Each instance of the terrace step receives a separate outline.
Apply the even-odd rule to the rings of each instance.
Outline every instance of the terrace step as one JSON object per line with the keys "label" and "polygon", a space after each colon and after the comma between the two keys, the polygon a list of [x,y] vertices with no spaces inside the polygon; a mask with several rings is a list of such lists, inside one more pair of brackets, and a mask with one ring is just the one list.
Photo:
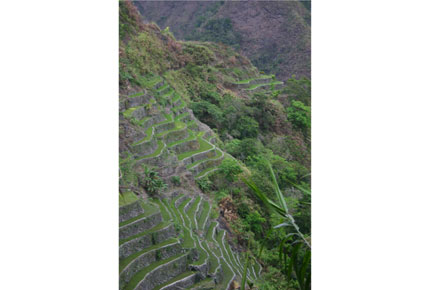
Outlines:
{"label": "terrace step", "polygon": [[168,239],[176,236],[176,231],[173,224],[169,222],[164,222],[147,231],[141,233],[137,235],[133,236],[128,239],[122,240],[120,241],[119,252],[119,258],[125,258],[141,250],[151,246],[156,243],[160,243]]}
{"label": "terrace step", "polygon": [[144,211],[140,204],[140,200],[139,200],[134,201],[134,202],[124,206],[119,207],[119,223],[121,223],[138,216],[144,213]]}
{"label": "terrace step", "polygon": [[192,271],[188,271],[179,275],[163,284],[156,287],[152,290],[160,290],[183,289],[187,289],[194,284],[195,284],[197,277],[197,273]]}
{"label": "terrace step", "polygon": [[178,240],[174,238],[166,241],[160,244],[157,244],[151,247],[147,248],[132,255],[123,260],[120,261],[120,277],[119,275],[120,283],[120,287],[122,288],[132,279],[134,275],[142,269],[148,266],[157,261],[169,258],[177,255],[183,252],[180,244]]}
{"label": "terrace step", "polygon": [[151,215],[150,216],[144,217],[133,222],[120,227],[119,230],[119,239],[121,240],[126,239],[130,237],[150,229],[157,225],[158,224],[162,221],[162,217],[160,213],[161,212],[158,212]]}
{"label": "terrace step", "polygon": [[187,263],[190,259],[190,255],[188,253],[184,253],[179,255],[171,257],[170,258],[152,263],[152,264],[136,273],[127,285],[125,289],[130,290],[134,289],[137,290],[150,290],[166,282],[187,271]]}
{"label": "terrace step", "polygon": [[213,278],[207,278],[201,281],[196,284],[195,284],[189,289],[196,290],[205,290],[214,289],[215,287],[215,282]]}

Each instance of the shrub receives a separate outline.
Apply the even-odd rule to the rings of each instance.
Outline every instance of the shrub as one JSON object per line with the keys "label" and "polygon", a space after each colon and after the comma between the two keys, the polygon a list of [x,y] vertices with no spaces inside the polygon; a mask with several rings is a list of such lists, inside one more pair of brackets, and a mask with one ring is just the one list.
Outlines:
{"label": "shrub", "polygon": [[180,176],[172,176],[171,179],[171,183],[172,181],[173,185],[178,186],[181,184]]}
{"label": "shrub", "polygon": [[219,167],[220,173],[224,175],[225,179],[231,182],[235,181],[237,179],[237,175],[241,173],[242,171],[241,167],[240,167],[236,161],[230,158],[225,158]]}

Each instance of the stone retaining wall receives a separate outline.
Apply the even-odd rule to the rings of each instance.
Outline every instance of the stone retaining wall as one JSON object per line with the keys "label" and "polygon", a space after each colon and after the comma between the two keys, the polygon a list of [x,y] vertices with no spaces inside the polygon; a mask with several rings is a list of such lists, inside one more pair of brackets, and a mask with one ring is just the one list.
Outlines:
{"label": "stone retaining wall", "polygon": [[184,152],[193,151],[198,150],[200,147],[200,145],[197,139],[192,140],[188,141],[187,141],[171,147],[169,148],[177,154],[180,154]]}
{"label": "stone retaining wall", "polygon": [[121,260],[137,252],[149,247],[153,245],[153,235],[154,237],[154,242],[157,244],[163,242],[168,239],[176,236],[177,234],[173,224],[171,224],[159,230],[154,233],[149,233],[143,236],[134,239],[127,242],[123,244],[119,247],[119,256]]}
{"label": "stone retaining wall", "polygon": [[125,102],[127,108],[134,107],[150,103],[150,100],[154,97],[145,94],[144,95],[135,97],[130,97],[126,98]]}
{"label": "stone retaining wall", "polygon": [[119,208],[119,223],[125,222],[126,221],[132,218],[139,216],[139,215],[144,213],[144,211],[141,205],[139,200],[136,201],[130,204],[120,207]]}
{"label": "stone retaining wall", "polygon": [[219,159],[209,160],[199,163],[199,164],[192,168],[191,167],[191,171],[195,174],[193,175],[197,175],[204,171],[205,169],[219,166],[224,158],[217,158]]}
{"label": "stone retaining wall", "polygon": [[153,250],[145,253],[141,255],[128,265],[120,275],[120,284],[119,286],[122,290],[125,286],[135,274],[143,268],[148,266],[153,263],[160,260],[166,259],[179,254],[183,252],[180,243],[176,242],[176,243],[164,246],[164,247]]}
{"label": "stone retaining wall", "polygon": [[169,280],[181,274],[186,271],[187,271],[188,255],[183,255],[182,257],[159,266],[147,274],[141,282],[137,286],[134,290],[150,290],[157,286],[165,283]]}
{"label": "stone retaining wall", "polygon": [[156,139],[152,138],[150,139],[152,140],[135,145],[132,146],[132,151],[135,157],[135,158],[147,155],[149,155],[155,152],[158,147],[158,145]]}
{"label": "stone retaining wall", "polygon": [[171,123],[166,123],[156,126],[155,125],[155,130],[156,134],[159,134],[166,131],[173,129],[175,126],[174,122],[169,122]]}
{"label": "stone retaining wall", "polygon": [[154,125],[155,124],[162,122],[167,119],[161,114],[155,114],[143,124],[145,129],[146,129]]}
{"label": "stone retaining wall", "polygon": [[161,222],[162,222],[162,217],[160,212],[156,213],[144,218],[142,218],[134,222],[127,225],[125,225],[119,228],[119,239],[125,239],[142,232],[152,228]]}
{"label": "stone retaining wall", "polygon": [[188,165],[201,160],[209,158],[214,157],[216,153],[215,152],[215,148],[213,148],[206,151],[195,154],[189,157],[182,160],[185,165]]}
{"label": "stone retaining wall", "polygon": [[169,285],[162,288],[160,289],[163,290],[174,290],[187,289],[191,286],[200,281],[200,278],[197,277],[197,274],[193,274],[193,275],[188,276],[185,278],[175,282]]}
{"label": "stone retaining wall", "polygon": [[181,130],[171,132],[164,137],[164,142],[167,144],[180,140],[184,139],[188,137],[188,132],[186,128],[182,128]]}
{"label": "stone retaining wall", "polygon": [[132,114],[132,118],[133,117],[138,120],[142,119],[146,117],[147,117],[147,112],[145,108],[146,107],[139,107],[141,108],[137,108]]}

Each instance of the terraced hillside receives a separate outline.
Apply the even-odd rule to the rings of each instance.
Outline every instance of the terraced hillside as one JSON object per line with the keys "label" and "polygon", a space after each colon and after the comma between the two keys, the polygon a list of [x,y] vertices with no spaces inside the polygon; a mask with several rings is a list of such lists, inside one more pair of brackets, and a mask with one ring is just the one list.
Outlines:
{"label": "terraced hillside", "polygon": [[[219,223],[212,219],[212,207],[209,200],[196,190],[190,194],[184,189],[196,188],[192,185],[172,187],[161,197],[154,200],[146,201],[127,188],[120,195],[120,289],[175,289],[179,287],[197,289],[227,289],[233,280],[240,281],[243,271],[242,257],[232,250],[226,238],[227,234],[225,230],[219,228]],[[149,89],[126,96],[122,96],[120,104],[121,120],[136,132],[132,134],[126,151],[121,152],[121,166],[129,164],[140,173],[145,167],[157,169],[161,178],[171,185],[173,176],[185,177],[187,182],[191,183],[217,170],[219,165],[225,157],[225,153],[215,145],[218,140],[213,131],[196,119],[184,101],[167,82],[158,76],[151,76],[148,80]],[[254,282],[262,268],[257,263],[249,267],[248,280]]]}
{"label": "terraced hillside", "polygon": [[161,177],[168,181],[173,176],[179,176],[187,171],[191,173],[190,179],[199,179],[215,171],[225,157],[225,153],[215,145],[217,139],[213,131],[196,119],[191,110],[187,108],[186,104],[182,97],[160,77],[154,76],[149,79],[149,90],[122,97],[120,104],[122,118],[130,122],[132,126],[136,127],[137,132],[125,155],[126,159],[122,162],[135,162],[134,166],[141,170],[142,166],[157,167]]}
{"label": "terraced hillside", "polygon": [[[219,228],[219,224],[211,218],[212,207],[207,199],[200,195],[177,193],[165,199],[152,199],[147,201],[140,199],[131,192],[125,192],[120,197],[120,223],[119,234],[120,238],[119,251],[120,264],[119,269],[120,289],[228,289],[233,280],[239,281],[244,272],[242,257],[232,250],[226,239],[227,232]],[[251,260],[248,273],[248,280],[253,281],[257,278],[261,270],[261,266]]]}
{"label": "terraced hillside", "polygon": [[284,83],[281,81],[277,81],[273,75],[262,75],[257,77],[236,82],[231,83],[231,86],[235,88],[241,89],[250,93],[261,90],[274,89],[280,89],[281,87]]}

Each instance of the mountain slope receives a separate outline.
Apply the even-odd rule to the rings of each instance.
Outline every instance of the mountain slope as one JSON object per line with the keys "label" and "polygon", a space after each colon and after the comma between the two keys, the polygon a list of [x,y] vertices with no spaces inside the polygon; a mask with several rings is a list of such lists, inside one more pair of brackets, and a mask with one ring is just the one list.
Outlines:
{"label": "mountain slope", "polygon": [[284,82],[293,74],[310,78],[311,60],[310,2],[290,1],[158,1],[137,1],[135,3],[146,22],[154,21],[162,27],[169,27],[178,39],[222,42],[235,47],[246,56],[261,70],[267,73],[273,73]]}

